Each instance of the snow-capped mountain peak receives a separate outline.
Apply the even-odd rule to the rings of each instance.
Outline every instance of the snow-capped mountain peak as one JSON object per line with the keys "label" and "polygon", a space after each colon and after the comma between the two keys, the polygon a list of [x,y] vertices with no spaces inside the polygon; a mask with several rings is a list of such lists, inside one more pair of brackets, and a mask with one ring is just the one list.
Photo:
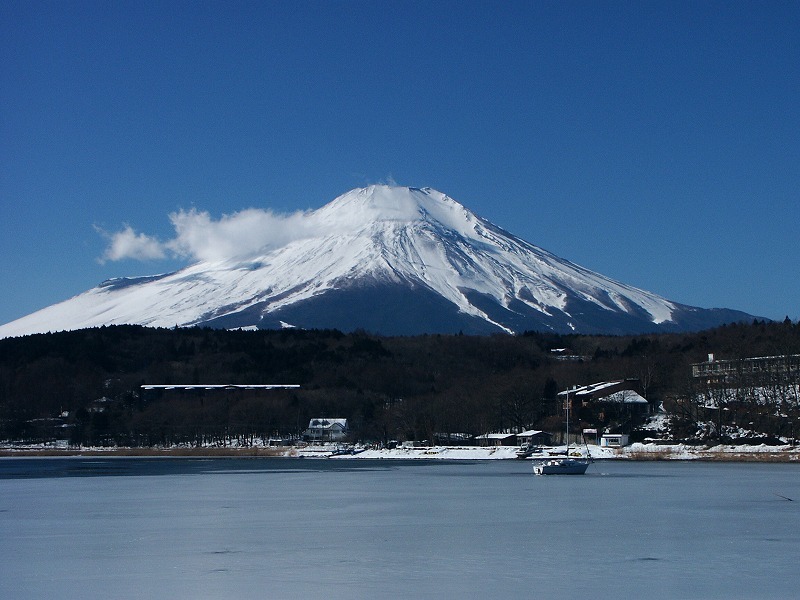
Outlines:
{"label": "snow-capped mountain peak", "polygon": [[442,193],[430,188],[416,188],[382,185],[372,185],[368,187],[355,189],[342,195],[312,214],[315,219],[341,231],[355,231],[378,224],[399,223],[406,225],[414,223],[427,223],[468,235],[478,220],[476,216],[456,201]]}
{"label": "snow-capped mountain peak", "polygon": [[76,297],[0,327],[0,337],[111,324],[134,323],[154,326],[277,327],[286,326],[371,330],[387,334],[545,330],[567,332],[618,333],[702,328],[750,316],[732,311],[712,311],[683,306],[577,266],[500,229],[434,189],[375,185],[347,192],[321,208],[305,214],[297,235],[290,235],[284,244],[219,262],[200,261],[174,273],[152,277],[109,281]]}

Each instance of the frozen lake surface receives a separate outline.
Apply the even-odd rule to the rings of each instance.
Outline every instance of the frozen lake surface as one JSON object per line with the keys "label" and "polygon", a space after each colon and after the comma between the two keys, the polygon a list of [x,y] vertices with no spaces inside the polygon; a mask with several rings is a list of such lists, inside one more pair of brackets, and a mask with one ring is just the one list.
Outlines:
{"label": "frozen lake surface", "polygon": [[535,477],[525,461],[474,462],[271,459],[12,458],[0,460],[0,598],[358,598],[748,598],[794,598],[800,585],[800,464],[599,462],[583,477]]}

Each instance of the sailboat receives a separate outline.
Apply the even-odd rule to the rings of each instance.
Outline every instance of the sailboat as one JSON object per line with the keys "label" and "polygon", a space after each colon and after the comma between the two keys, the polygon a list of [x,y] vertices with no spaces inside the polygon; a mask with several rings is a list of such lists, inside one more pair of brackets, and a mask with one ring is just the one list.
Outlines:
{"label": "sailboat", "polygon": [[570,457],[569,422],[570,405],[569,396],[569,392],[567,389],[565,402],[566,410],[566,436],[567,444],[565,456],[544,458],[534,462],[533,469],[534,474],[541,475],[580,475],[585,474],[591,460],[587,447],[587,457]]}

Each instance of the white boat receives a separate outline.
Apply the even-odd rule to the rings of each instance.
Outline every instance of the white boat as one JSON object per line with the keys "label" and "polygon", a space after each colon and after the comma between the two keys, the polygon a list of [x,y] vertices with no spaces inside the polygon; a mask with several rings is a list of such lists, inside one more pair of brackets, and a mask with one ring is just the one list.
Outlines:
{"label": "white boat", "polygon": [[589,460],[584,458],[555,457],[536,461],[533,466],[533,472],[538,475],[580,475],[585,473],[589,465]]}
{"label": "white boat", "polygon": [[588,447],[586,457],[580,456],[576,457],[570,456],[569,429],[569,415],[570,407],[568,390],[565,401],[566,419],[566,430],[567,448],[564,456],[543,458],[535,460],[533,467],[534,474],[541,475],[581,475],[585,473],[591,461],[591,457],[588,452]]}

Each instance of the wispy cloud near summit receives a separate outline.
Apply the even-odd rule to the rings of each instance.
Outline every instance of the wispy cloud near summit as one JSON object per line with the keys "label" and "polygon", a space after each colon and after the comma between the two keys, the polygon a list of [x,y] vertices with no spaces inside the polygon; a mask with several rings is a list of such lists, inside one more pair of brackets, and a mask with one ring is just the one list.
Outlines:
{"label": "wispy cloud near summit", "polygon": [[96,226],[97,231],[108,239],[108,245],[101,258],[101,262],[131,259],[143,261],[164,259],[169,256],[202,261],[217,261],[238,258],[281,247],[292,241],[312,235],[320,230],[314,223],[311,213],[301,211],[283,215],[268,210],[251,208],[215,219],[206,211],[182,210],[170,214],[169,218],[176,234],[171,240],[163,241],[144,233],[137,232],[127,223],[120,231],[110,233]]}

